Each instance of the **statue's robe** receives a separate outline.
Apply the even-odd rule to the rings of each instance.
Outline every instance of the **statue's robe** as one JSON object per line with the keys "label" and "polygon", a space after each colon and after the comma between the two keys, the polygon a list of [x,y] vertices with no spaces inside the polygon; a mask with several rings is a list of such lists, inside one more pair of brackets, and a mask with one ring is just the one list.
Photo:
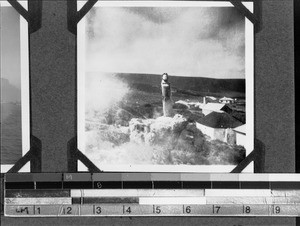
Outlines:
{"label": "statue's robe", "polygon": [[162,80],[161,85],[162,92],[162,96],[163,100],[162,99],[163,105],[163,113],[165,117],[172,117],[173,115],[173,105],[171,97],[171,88],[170,83],[164,80]]}

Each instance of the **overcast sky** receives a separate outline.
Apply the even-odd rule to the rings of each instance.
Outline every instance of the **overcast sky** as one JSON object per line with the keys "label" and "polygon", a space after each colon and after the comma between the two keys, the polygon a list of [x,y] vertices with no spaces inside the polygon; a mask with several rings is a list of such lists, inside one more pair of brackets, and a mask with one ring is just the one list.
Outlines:
{"label": "overcast sky", "polygon": [[172,75],[185,76],[196,76],[216,78],[245,78],[245,18],[233,7],[164,7],[99,7],[92,10],[87,16],[87,70],[91,71],[137,73],[152,73],[161,74],[166,72]]}
{"label": "overcast sky", "polygon": [[0,71],[1,77],[8,79],[11,84],[19,88],[20,88],[21,79],[20,74],[20,28],[19,15],[16,10],[11,7],[1,7],[0,20],[0,27],[1,31],[0,36],[1,47],[0,45],[1,53],[1,58]]}

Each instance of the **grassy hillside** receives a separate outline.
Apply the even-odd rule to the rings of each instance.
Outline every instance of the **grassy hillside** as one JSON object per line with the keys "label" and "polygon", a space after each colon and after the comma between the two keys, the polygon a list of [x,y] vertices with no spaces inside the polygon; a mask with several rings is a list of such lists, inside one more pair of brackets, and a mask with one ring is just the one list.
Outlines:
{"label": "grassy hillside", "polygon": [[[211,95],[217,97],[221,97],[225,96],[229,97],[244,98],[245,96],[245,79],[216,79],[200,77],[190,77],[170,76],[169,80],[171,84],[173,93],[176,97],[176,94],[180,95],[199,96]],[[151,74],[139,74],[119,73],[115,76],[130,85],[131,88],[150,93],[161,93],[160,89],[161,75]]]}
{"label": "grassy hillside", "polygon": [[[86,83],[93,84],[92,89],[87,85],[86,91],[89,95],[85,96],[91,98],[86,101],[92,100],[101,106],[102,112],[99,116],[98,121],[107,124],[119,124],[127,127],[131,118],[156,118],[163,115],[162,114],[161,75],[149,74],[109,73],[99,73],[95,72],[89,74]],[[172,89],[172,100],[175,102],[179,100],[203,101],[203,96],[208,95],[218,97],[223,97],[223,96],[239,98],[243,99],[245,95],[245,79],[215,79],[196,77],[188,77],[170,76],[170,81]],[[182,106],[176,104],[172,107],[175,112],[183,115],[190,119],[195,119],[203,117],[202,112],[199,108],[191,109],[182,109]],[[88,103],[87,110],[91,112],[90,119],[94,117],[94,112],[100,111],[92,108],[94,104],[90,105]],[[109,102],[110,97],[119,93],[124,93],[119,98]],[[107,108],[103,112],[103,105]],[[113,95],[106,95],[108,93]],[[97,92],[102,90],[102,92]]]}

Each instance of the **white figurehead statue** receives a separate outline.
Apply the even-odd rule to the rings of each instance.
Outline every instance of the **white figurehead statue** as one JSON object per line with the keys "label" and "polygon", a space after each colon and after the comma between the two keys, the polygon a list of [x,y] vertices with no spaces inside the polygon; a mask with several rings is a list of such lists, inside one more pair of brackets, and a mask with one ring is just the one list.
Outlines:
{"label": "white figurehead statue", "polygon": [[173,105],[171,97],[171,88],[170,83],[168,80],[169,77],[167,73],[164,73],[162,76],[161,86],[162,92],[163,111],[164,116],[167,117],[173,117]]}

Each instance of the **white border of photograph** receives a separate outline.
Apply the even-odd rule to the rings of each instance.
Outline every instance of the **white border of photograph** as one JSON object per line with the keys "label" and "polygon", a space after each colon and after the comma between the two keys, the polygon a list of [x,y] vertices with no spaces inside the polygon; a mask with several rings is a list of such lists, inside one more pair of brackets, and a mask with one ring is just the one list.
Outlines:
{"label": "white border of photograph", "polygon": [[[21,124],[22,128],[22,157],[29,151],[30,145],[30,117],[29,112],[30,114],[29,103],[29,56],[28,35],[29,37],[28,30],[28,24],[26,20],[20,14],[20,68],[21,76],[20,74],[21,80],[21,108],[22,120]],[[1,167],[1,172],[3,173],[8,171],[14,164],[2,164]],[[30,163],[27,163],[19,172],[30,172]],[[0,7],[12,7],[9,2],[5,1],[0,1]],[[27,1],[18,1],[27,11],[28,8]]]}
{"label": "white border of photograph", "polygon": [[[246,147],[246,157],[250,154],[254,148],[254,65],[254,27],[251,21],[245,17],[245,67],[246,89],[246,136],[247,142]],[[78,148],[85,154],[85,72],[85,26],[86,16],[78,23],[77,42],[77,58],[78,80],[78,84],[77,88],[78,92]],[[144,172],[185,172],[228,173],[237,166],[235,165],[154,165],[100,165],[99,168],[104,171]],[[217,2],[205,1],[98,1],[94,7],[159,7],[234,7],[230,2],[216,1]],[[253,173],[254,171],[253,161],[242,172]],[[243,2],[244,5],[253,13],[253,2]],[[85,167],[81,164],[78,164],[78,171],[85,171]],[[78,10],[83,6],[86,1],[78,1]]]}

